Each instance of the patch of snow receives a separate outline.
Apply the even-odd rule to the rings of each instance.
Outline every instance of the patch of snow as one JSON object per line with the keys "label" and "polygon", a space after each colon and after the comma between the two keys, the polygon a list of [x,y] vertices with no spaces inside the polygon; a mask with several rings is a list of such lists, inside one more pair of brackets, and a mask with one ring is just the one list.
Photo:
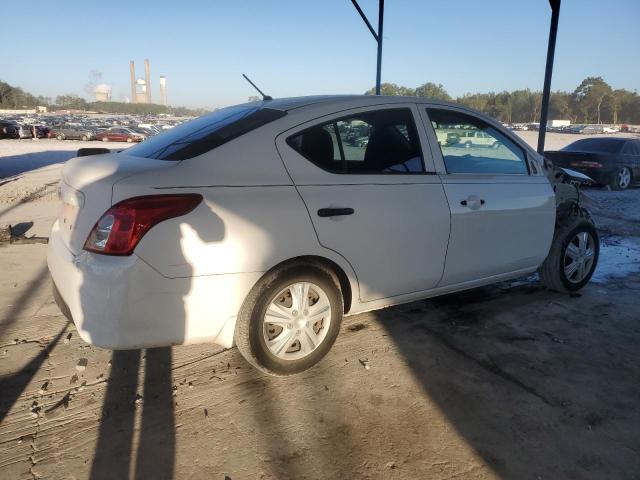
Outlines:
{"label": "patch of snow", "polygon": [[608,236],[601,239],[601,245],[600,254],[597,266],[591,281],[597,283],[605,283],[610,279],[624,277],[632,273],[640,272],[640,239],[633,237]]}

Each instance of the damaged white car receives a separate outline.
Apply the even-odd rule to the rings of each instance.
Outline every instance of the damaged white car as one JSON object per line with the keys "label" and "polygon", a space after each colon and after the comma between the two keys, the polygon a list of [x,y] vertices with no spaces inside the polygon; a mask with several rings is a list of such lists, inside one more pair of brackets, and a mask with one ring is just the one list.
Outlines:
{"label": "damaged white car", "polygon": [[[516,136],[490,118],[461,106],[415,98],[368,96],[330,96],[269,100],[220,109],[119,153],[104,153],[74,158],[64,165],[61,184],[62,210],[50,236],[48,262],[59,304],[87,342],[114,350],[212,341],[228,348],[235,344],[250,363],[269,374],[288,375],[310,368],[329,351],[338,334],[343,316],[488,284],[538,271],[545,285],[559,291],[577,291],[589,281],[598,262],[599,238],[587,212],[581,206],[576,189],[554,174],[549,180],[541,157]],[[465,138],[480,134],[491,138],[490,146],[437,141],[439,137]]]}

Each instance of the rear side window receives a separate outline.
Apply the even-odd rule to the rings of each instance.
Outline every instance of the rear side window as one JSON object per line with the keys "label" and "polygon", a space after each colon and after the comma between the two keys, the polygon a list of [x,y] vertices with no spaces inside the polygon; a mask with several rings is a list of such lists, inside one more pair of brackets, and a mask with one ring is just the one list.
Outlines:
{"label": "rear side window", "polygon": [[362,174],[398,174],[425,173],[416,127],[411,112],[407,109],[386,109],[378,111],[360,113],[311,127],[288,138],[287,143],[295,150],[317,166],[329,172],[347,174],[353,173]]}
{"label": "rear side window", "polygon": [[525,154],[522,148],[493,126],[476,117],[452,110],[429,108],[427,111],[436,135],[437,142],[441,150],[447,173],[452,174],[528,174]]}
{"label": "rear side window", "polygon": [[164,133],[143,142],[138,145],[126,150],[126,154],[130,155],[156,159],[177,161],[192,158],[207,152],[225,143],[268,123],[286,115],[286,111],[250,106],[234,106],[218,110],[173,128]]}
{"label": "rear side window", "polygon": [[574,142],[561,149],[564,151],[587,152],[612,153],[617,153],[625,142],[624,139],[606,138],[589,138],[587,139],[582,139]]}

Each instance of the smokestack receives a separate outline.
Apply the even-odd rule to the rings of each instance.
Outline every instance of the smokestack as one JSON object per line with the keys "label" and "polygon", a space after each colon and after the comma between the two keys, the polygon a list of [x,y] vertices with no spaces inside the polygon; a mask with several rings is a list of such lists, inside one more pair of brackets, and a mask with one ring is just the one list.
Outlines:
{"label": "smokestack", "polygon": [[130,70],[131,92],[131,102],[133,103],[137,103],[136,85],[135,70],[134,61],[130,59]]}
{"label": "smokestack", "polygon": [[162,105],[167,106],[166,85],[166,77],[164,76],[160,76],[160,101]]}
{"label": "smokestack", "polygon": [[150,71],[150,64],[148,59],[144,59],[145,67],[145,73],[146,91],[146,95],[147,103],[152,103],[151,100],[151,92]]}

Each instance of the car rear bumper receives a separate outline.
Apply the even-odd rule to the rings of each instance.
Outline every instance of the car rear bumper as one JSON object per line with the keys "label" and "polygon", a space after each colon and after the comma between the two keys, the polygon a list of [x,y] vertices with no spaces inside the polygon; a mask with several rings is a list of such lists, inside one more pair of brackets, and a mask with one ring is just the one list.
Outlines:
{"label": "car rear bumper", "polygon": [[261,274],[257,273],[217,275],[183,278],[166,278],[134,254],[126,257],[106,256],[83,251],[75,256],[63,242],[56,222],[51,233],[48,247],[47,262],[54,284],[56,301],[65,315],[73,321],[82,339],[94,345],[112,349],[130,349],[191,343],[214,342],[226,347],[232,347],[236,318],[244,299]]}
{"label": "car rear bumper", "polygon": [[568,166],[565,168],[568,168],[584,174],[591,178],[595,183],[603,185],[607,185],[613,182],[615,175],[615,170],[611,169],[582,168],[580,167]]}

